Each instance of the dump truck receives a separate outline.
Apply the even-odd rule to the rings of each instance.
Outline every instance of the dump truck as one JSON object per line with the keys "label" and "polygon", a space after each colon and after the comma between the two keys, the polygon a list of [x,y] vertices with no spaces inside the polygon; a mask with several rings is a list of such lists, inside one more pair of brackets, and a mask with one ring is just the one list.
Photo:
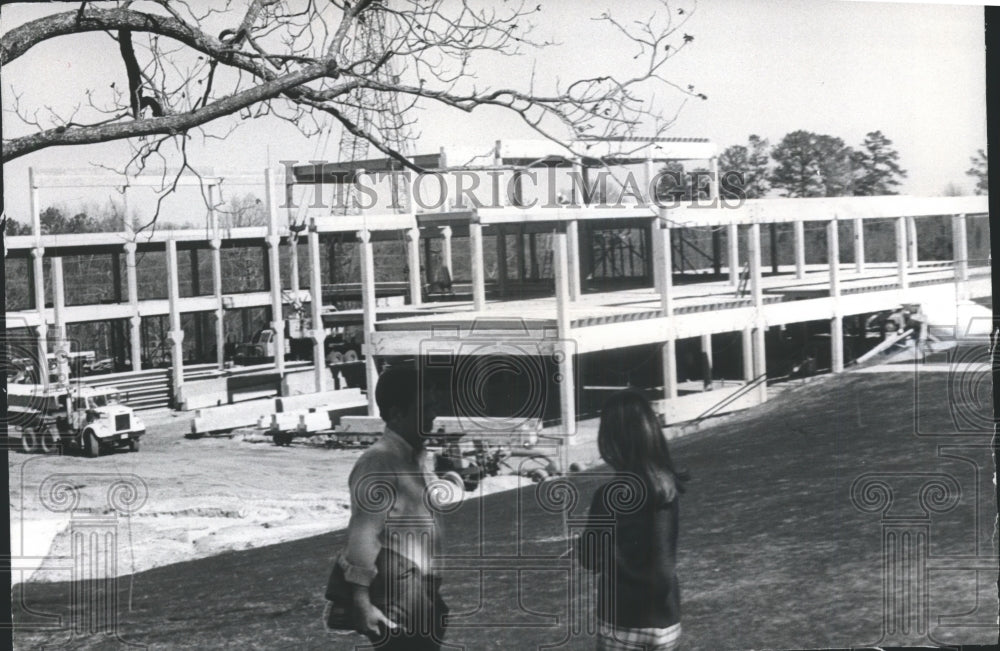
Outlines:
{"label": "dump truck", "polygon": [[28,452],[50,452],[60,450],[77,450],[89,457],[97,457],[104,451],[122,447],[138,452],[140,439],[145,433],[146,427],[131,408],[119,402],[117,389],[113,387],[100,387],[52,385],[47,389],[39,385],[23,384],[9,384],[8,389],[9,420],[20,430],[22,451]]}

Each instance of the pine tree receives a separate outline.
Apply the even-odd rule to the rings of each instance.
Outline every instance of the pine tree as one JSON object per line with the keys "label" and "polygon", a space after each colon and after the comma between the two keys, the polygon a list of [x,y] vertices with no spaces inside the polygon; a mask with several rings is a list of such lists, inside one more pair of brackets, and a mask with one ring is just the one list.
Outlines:
{"label": "pine tree", "polygon": [[902,182],[898,179],[907,177],[907,172],[898,165],[899,153],[891,147],[892,141],[879,131],[867,133],[861,149],[855,152],[853,157],[854,175],[853,194],[861,196],[888,195],[897,194],[894,188]]}

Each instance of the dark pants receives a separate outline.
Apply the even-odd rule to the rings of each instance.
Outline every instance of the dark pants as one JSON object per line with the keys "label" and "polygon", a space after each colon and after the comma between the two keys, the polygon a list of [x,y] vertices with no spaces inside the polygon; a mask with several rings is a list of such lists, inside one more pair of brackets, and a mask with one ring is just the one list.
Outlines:
{"label": "dark pants", "polygon": [[380,637],[368,636],[375,649],[439,650],[444,637],[445,629],[444,617],[450,611],[440,595],[440,579],[424,574],[407,559],[394,553],[381,553],[377,562],[378,574],[370,587],[372,603],[383,611],[388,618],[397,624],[398,629]]}

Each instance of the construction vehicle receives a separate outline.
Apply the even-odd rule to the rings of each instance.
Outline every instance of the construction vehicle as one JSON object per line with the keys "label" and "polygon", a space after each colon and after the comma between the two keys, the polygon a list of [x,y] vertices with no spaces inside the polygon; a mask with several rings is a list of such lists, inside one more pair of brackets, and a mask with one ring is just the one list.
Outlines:
{"label": "construction vehicle", "polygon": [[[361,360],[361,344],[358,336],[345,332],[346,328],[325,328],[324,356],[328,365],[355,362]],[[284,357],[289,360],[312,361],[313,340],[309,333],[309,321],[303,317],[293,316],[285,320]],[[276,341],[274,330],[269,327],[258,330],[248,343],[238,344],[235,356],[236,363],[243,365],[267,363],[274,361]]]}
{"label": "construction vehicle", "polygon": [[145,434],[146,427],[131,408],[119,402],[117,389],[113,387],[100,387],[53,385],[46,389],[39,385],[11,384],[8,388],[8,403],[11,420],[19,426],[22,451],[45,453],[60,450],[77,450],[89,457],[96,457],[106,450],[127,446],[132,451],[138,451],[140,438]]}

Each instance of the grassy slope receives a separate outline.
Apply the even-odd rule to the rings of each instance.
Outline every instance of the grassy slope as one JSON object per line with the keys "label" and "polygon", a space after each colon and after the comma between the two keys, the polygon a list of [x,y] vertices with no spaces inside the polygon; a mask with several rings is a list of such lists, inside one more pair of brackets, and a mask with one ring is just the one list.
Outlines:
{"label": "grassy slope", "polygon": [[[694,475],[682,505],[679,572],[682,583],[683,621],[687,649],[842,647],[877,643],[881,636],[881,528],[878,514],[862,513],[851,505],[850,485],[865,472],[951,472],[964,491],[957,509],[932,517],[932,555],[989,554],[995,508],[989,449],[966,451],[974,463],[936,457],[937,443],[989,443],[989,439],[948,436],[936,439],[914,437],[917,420],[923,432],[953,433],[945,374],[921,377],[918,393],[910,374],[833,377],[787,393],[744,418],[674,443],[675,458]],[[160,568],[134,576],[133,611],[127,612],[128,579],[120,582],[120,628],[123,639],[162,648],[353,648],[361,637],[328,635],[321,629],[322,592],[331,553],[343,540],[343,531],[327,535]],[[568,596],[566,574],[554,561],[543,561],[544,570],[522,571],[520,590],[513,570],[446,573],[445,597],[454,612],[469,611],[464,627],[452,626],[448,639],[467,648],[518,649],[559,642],[566,634],[569,605],[586,610],[585,601]],[[463,505],[447,522],[449,554],[475,555],[482,540],[491,541],[484,554],[512,553],[520,530],[523,554],[559,555],[562,521],[538,508],[533,489],[491,496]],[[975,574],[969,571],[931,575],[929,608],[937,641],[995,642],[997,628],[939,627],[936,616],[972,611],[976,604]],[[35,612],[67,614],[68,584],[28,584],[24,600]],[[111,639],[20,631],[15,638],[20,649],[68,640],[70,648],[104,648]],[[981,611],[968,618],[994,623],[996,574],[980,577]],[[915,512],[917,485],[905,477],[894,480],[899,514]],[[581,515],[598,480],[585,474],[578,479],[582,494],[575,513]],[[594,648],[586,636],[575,636],[564,648]],[[14,618],[23,624],[34,618],[18,610]],[[974,497],[980,492],[978,533]],[[978,487],[973,468],[979,466]]]}

